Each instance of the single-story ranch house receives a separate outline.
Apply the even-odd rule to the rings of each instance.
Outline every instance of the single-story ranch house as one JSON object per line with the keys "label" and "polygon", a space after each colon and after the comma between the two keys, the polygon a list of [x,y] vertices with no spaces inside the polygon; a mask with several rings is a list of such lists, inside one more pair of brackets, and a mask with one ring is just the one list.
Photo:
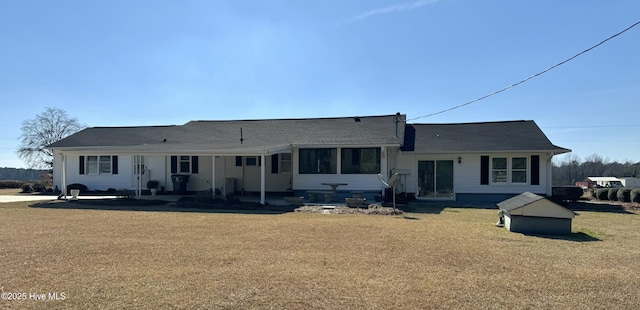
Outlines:
{"label": "single-story ranch house", "polygon": [[385,180],[397,173],[396,192],[413,194],[418,199],[497,202],[527,191],[542,195],[551,196],[551,157],[571,151],[552,144],[534,121],[512,121],[446,124],[412,124],[406,122],[406,114],[354,117],[220,121],[193,121],[178,126],[91,127],[47,146],[54,152],[54,185],[66,192],[66,185],[79,182],[94,190],[146,188],[147,180],[157,180],[165,191],[175,191],[172,175],[188,176],[184,190],[191,192],[212,190],[219,195],[258,193],[264,205],[266,193],[287,193],[308,197],[309,192],[334,190],[337,196],[342,198],[356,192],[370,199],[384,191],[384,186],[380,179]]}

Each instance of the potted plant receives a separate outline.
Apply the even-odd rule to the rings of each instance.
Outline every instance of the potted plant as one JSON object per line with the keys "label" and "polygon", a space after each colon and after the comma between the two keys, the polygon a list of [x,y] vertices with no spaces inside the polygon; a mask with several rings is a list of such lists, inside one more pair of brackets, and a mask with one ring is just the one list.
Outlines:
{"label": "potted plant", "polygon": [[152,196],[153,195],[156,195],[158,187],[159,187],[159,181],[157,180],[149,180],[147,183],[147,187],[150,191]]}

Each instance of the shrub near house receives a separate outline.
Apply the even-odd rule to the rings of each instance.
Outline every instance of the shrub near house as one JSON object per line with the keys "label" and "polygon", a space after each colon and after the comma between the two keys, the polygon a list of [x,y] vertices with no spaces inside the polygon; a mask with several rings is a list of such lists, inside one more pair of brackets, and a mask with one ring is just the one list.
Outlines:
{"label": "shrub near house", "polygon": [[593,197],[596,199],[606,201],[633,202],[640,202],[640,188],[597,188],[593,190]]}

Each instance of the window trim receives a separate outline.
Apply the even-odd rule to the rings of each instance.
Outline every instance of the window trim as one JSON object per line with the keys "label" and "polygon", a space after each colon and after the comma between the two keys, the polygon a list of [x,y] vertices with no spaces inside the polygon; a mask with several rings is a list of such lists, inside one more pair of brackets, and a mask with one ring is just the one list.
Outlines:
{"label": "window trim", "polygon": [[[184,174],[185,173],[191,174],[191,156],[185,155],[179,155],[178,158],[178,173]],[[185,164],[186,162],[186,171],[183,170],[183,164]]]}
{"label": "window trim", "polygon": [[[117,169],[117,155],[83,155],[79,157],[80,167],[79,174],[84,175],[107,175],[118,174]],[[104,168],[108,167],[108,171]],[[93,169],[89,167],[94,166]]]}
{"label": "window trim", "polygon": [[[490,161],[490,183],[498,185],[503,184],[509,184],[509,158],[508,156],[506,157],[492,157]],[[505,167],[500,169],[494,168],[496,158],[497,159],[504,159],[505,161]],[[504,177],[504,181],[498,182],[496,181],[495,172],[500,172],[503,171],[505,175]]]}
{"label": "window trim", "polygon": [[[530,185],[531,169],[531,164],[530,166],[531,159],[529,155],[512,155],[508,156],[491,156],[489,162],[489,184],[501,186],[506,185]],[[494,182],[494,171],[497,171],[494,168],[494,159],[500,159],[502,158],[506,159],[506,169],[498,169],[506,171],[506,182]],[[525,168],[521,169],[513,169],[513,160],[518,158],[525,158]],[[513,182],[513,172],[525,172],[525,182]]]}
{"label": "window trim", "polygon": [[244,159],[245,157],[244,164],[245,162],[245,167],[251,167],[260,166],[259,163],[259,157],[257,156],[245,156]]}
{"label": "window trim", "polygon": [[[516,184],[529,184],[530,169],[528,156],[514,156],[510,157],[511,170],[509,175],[511,179],[511,183]],[[514,172],[524,172],[525,174],[525,178],[524,182],[517,182],[513,181]],[[525,160],[524,164],[524,168],[514,168],[513,161],[515,159],[523,159]]]}
{"label": "window trim", "polygon": [[[199,156],[195,155],[170,155],[170,165],[169,169],[170,173],[175,174],[199,174]],[[182,167],[182,163],[188,163],[188,171],[183,171]],[[183,157],[189,158],[184,160]]]}
{"label": "window trim", "polygon": [[[289,175],[293,173],[293,154],[291,153],[282,153],[278,155],[279,165],[278,169],[279,168],[278,172],[281,174],[285,174]],[[289,167],[289,171],[283,171],[283,167],[285,167],[285,165]],[[284,154],[289,155],[289,159],[284,159]]]}

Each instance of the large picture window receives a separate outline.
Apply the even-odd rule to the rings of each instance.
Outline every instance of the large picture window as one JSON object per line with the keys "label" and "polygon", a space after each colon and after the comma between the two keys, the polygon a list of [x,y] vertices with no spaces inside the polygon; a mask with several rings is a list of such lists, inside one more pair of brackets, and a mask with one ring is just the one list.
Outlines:
{"label": "large picture window", "polygon": [[299,174],[337,174],[337,148],[323,148],[321,149],[300,149]]}
{"label": "large picture window", "polygon": [[381,152],[379,148],[343,148],[341,151],[341,174],[379,174],[381,169]]}

